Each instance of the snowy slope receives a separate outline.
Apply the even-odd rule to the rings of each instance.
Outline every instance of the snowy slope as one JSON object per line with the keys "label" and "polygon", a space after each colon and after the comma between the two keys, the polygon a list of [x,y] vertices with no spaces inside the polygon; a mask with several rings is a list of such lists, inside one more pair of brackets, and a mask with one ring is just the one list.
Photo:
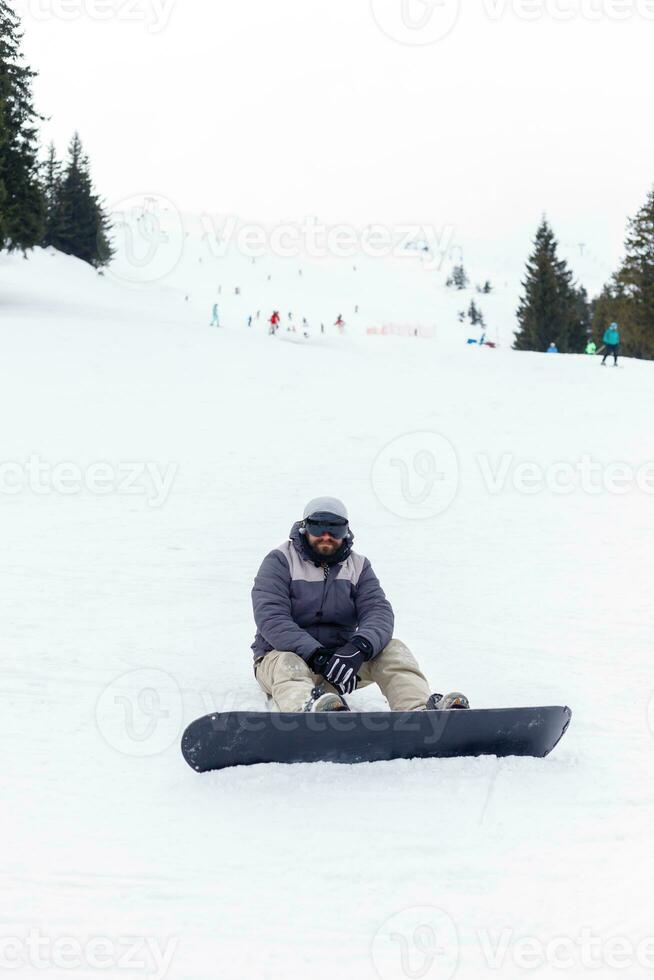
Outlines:
{"label": "snowy slope", "polygon": [[[293,346],[244,327],[235,307],[224,310],[225,329],[208,329],[207,298],[172,277],[144,286],[96,273],[72,259],[40,252],[28,259],[0,256],[2,464],[3,742],[2,788],[6,814],[2,873],[4,954],[30,975],[96,976],[101,936],[106,976],[141,975],[187,980],[270,978],[522,977],[530,964],[536,977],[614,977],[622,936],[622,977],[646,977],[651,915],[654,791],[651,637],[652,473],[652,364],[625,360],[623,369],[600,368],[599,360],[467,348],[448,320],[435,342],[365,336],[365,328]],[[282,541],[306,499],[327,491],[348,501],[358,550],[369,556],[396,610],[396,633],[413,649],[437,690],[461,688],[476,706],[569,703],[574,713],[572,728],[549,759],[415,761],[359,766],[258,767],[197,776],[182,761],[177,742],[185,724],[210,709],[265,706],[251,672],[250,583],[264,553]],[[390,316],[418,316],[392,276],[377,276]],[[358,707],[384,707],[379,695],[366,690],[353,699]],[[321,296],[335,318],[338,292],[327,283]],[[269,307],[292,308],[282,288]],[[555,464],[594,467],[589,476]]]}
{"label": "snowy slope", "polygon": [[[363,335],[371,328],[387,325],[418,329],[421,334],[439,339],[450,338],[458,345],[470,335],[479,338],[479,331],[459,322],[457,314],[468,310],[472,299],[481,310],[486,320],[488,339],[510,345],[515,327],[515,312],[520,285],[514,274],[523,267],[514,263],[512,280],[507,273],[505,264],[488,243],[478,242],[463,248],[456,244],[452,229],[427,228],[427,237],[414,238],[415,225],[361,229],[351,226],[325,227],[312,218],[268,227],[229,216],[178,213],[166,199],[153,198],[116,209],[113,215],[117,255],[108,275],[122,284],[162,284],[177,290],[189,314],[209,320],[211,308],[217,301],[222,319],[234,326],[246,326],[249,317],[266,320],[273,308],[280,311],[283,325],[307,319],[312,333],[319,333],[322,322],[328,334],[339,313],[345,318],[350,334]],[[461,291],[445,287],[453,265],[466,260],[468,253],[475,259],[466,265],[470,280],[469,288]],[[488,279],[494,287],[490,295],[480,295],[477,289]]]}

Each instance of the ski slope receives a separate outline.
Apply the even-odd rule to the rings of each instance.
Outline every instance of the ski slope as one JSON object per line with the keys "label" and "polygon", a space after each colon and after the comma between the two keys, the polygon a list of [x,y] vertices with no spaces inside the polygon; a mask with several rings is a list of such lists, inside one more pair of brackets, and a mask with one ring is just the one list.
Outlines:
{"label": "ski slope", "polygon": [[[410,296],[412,267],[391,260],[377,268],[378,302],[353,323],[339,271],[322,267],[311,310],[284,289],[281,262],[270,259],[279,292],[267,303],[265,274],[221,310],[224,328],[208,328],[214,290],[195,261],[148,285],[96,273],[74,259],[38,251],[29,258],[0,256],[2,465],[3,745],[2,954],[18,976],[108,976],[143,976],[184,980],[263,978],[396,978],[645,977],[654,965],[651,884],[654,847],[654,763],[651,617],[654,365],[635,361],[601,369],[598,358],[514,353],[509,348],[511,302],[495,297],[505,343],[496,350],[466,346],[448,291],[435,290],[432,339],[366,336],[367,325],[384,317],[428,324],[426,306]],[[283,540],[309,497],[335,493],[348,503],[357,550],[369,556],[396,611],[396,634],[412,648],[436,690],[462,689],[475,706],[570,704],[571,729],[549,759],[404,761],[366,766],[263,766],[197,776],[186,766],[177,747],[184,725],[210,710],[266,707],[251,670],[251,582],[264,554]],[[274,305],[316,319],[343,313],[350,328],[292,344],[243,323],[256,302],[268,317]],[[351,698],[356,708],[384,708],[382,696],[368,690]],[[225,285],[241,277],[240,257],[220,267]]]}

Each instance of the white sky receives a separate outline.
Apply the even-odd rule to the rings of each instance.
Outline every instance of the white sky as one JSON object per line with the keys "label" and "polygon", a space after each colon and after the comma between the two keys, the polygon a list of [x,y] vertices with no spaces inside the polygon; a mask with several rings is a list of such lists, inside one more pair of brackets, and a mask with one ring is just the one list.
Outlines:
{"label": "white sky", "polygon": [[[430,222],[438,228],[452,224],[459,239],[481,238],[528,247],[541,213],[546,210],[561,240],[588,242],[608,269],[620,255],[626,217],[641,205],[654,180],[653,74],[654,0],[521,0],[536,19],[527,19],[517,0],[460,0],[421,0],[17,0],[24,21],[26,54],[40,75],[35,87],[39,109],[53,118],[43,129],[62,152],[72,131],[77,127],[91,156],[97,187],[110,203],[141,193],[166,195],[181,209],[236,213],[247,219],[292,220],[316,213],[324,222]],[[445,31],[458,11],[458,20],[445,38],[420,44]]]}

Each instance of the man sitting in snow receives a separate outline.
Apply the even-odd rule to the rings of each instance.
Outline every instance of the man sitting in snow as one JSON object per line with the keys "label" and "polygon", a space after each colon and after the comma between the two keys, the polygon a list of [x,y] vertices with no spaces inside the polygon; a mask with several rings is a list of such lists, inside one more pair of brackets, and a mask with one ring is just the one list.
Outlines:
{"label": "man sitting in snow", "polygon": [[394,711],[465,708],[469,707],[464,694],[430,695],[428,683],[408,647],[393,636],[394,614],[368,559],[352,551],[353,538],[344,504],[336,498],[322,497],[308,502],[302,520],[293,524],[289,539],[266,556],[255,579],[252,596],[257,633],[253,644],[255,675],[263,690],[272,697],[281,712],[348,710],[342,695],[376,682]]}

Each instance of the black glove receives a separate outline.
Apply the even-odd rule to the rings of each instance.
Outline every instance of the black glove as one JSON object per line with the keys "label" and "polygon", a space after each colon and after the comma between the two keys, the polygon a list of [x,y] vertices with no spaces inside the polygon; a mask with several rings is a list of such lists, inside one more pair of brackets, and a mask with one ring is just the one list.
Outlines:
{"label": "black glove", "polygon": [[372,658],[373,650],[369,641],[365,638],[356,636],[348,643],[334,651],[322,670],[322,674],[329,683],[342,695],[349,694],[355,690],[358,678],[357,674],[363,663]]}
{"label": "black glove", "polygon": [[326,665],[337,649],[335,648],[318,647],[308,659],[307,662],[314,673],[322,675],[326,666]]}

